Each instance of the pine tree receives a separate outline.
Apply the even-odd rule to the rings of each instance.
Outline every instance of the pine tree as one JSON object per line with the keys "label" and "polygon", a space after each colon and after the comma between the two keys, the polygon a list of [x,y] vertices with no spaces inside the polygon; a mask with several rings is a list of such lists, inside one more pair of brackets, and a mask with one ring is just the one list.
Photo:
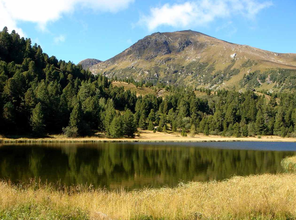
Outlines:
{"label": "pine tree", "polygon": [[266,129],[266,125],[264,119],[261,109],[259,109],[258,113],[257,113],[255,126],[256,130],[256,132],[258,135],[262,135],[265,134]]}
{"label": "pine tree", "polygon": [[81,128],[82,118],[82,110],[80,102],[76,104],[71,113],[70,116],[69,126],[72,127],[77,127],[79,132],[80,126]]}
{"label": "pine tree", "polygon": [[34,109],[33,109],[31,118],[30,120],[33,134],[37,136],[43,136],[45,133],[44,114],[43,116],[42,106],[40,102],[39,102]]}
{"label": "pine tree", "polygon": [[280,135],[282,137],[286,137],[288,132],[288,127],[287,129],[284,125],[283,127],[282,125]]}
{"label": "pine tree", "polygon": [[116,110],[115,112],[113,101],[109,99],[107,102],[107,106],[104,117],[104,128],[106,132],[106,135],[109,136],[110,136],[110,126],[112,121],[116,114]]}
{"label": "pine tree", "polygon": [[154,122],[155,120],[155,113],[154,109],[151,109],[151,110],[148,116],[148,121],[150,121]]}
{"label": "pine tree", "polygon": [[248,128],[247,124],[244,124],[241,128],[241,132],[242,136],[247,137],[248,137]]}
{"label": "pine tree", "polygon": [[194,124],[192,124],[191,127],[190,132],[190,136],[193,137],[194,137],[196,132],[196,128]]}
{"label": "pine tree", "polygon": [[146,119],[144,113],[142,113],[139,120],[139,127],[144,130],[147,128],[146,121]]}
{"label": "pine tree", "polygon": [[284,126],[283,118],[284,114],[282,107],[281,106],[278,110],[277,114],[276,115],[274,126],[274,134],[278,135],[282,135],[283,133],[282,131],[284,130],[282,129]]}
{"label": "pine tree", "polygon": [[186,137],[187,135],[186,130],[185,132],[185,128],[183,128],[181,132],[181,136]]}
{"label": "pine tree", "polygon": [[3,113],[2,113],[4,124],[4,132],[8,132],[11,133],[15,132],[16,124],[17,123],[16,118],[16,113],[15,106],[10,102],[8,102],[4,104],[3,109]]}
{"label": "pine tree", "polygon": [[137,130],[134,120],[134,117],[131,111],[128,108],[125,113],[123,117],[123,134],[129,136],[127,137],[132,137],[136,136],[134,134]]}
{"label": "pine tree", "polygon": [[204,134],[208,136],[209,134],[209,126],[210,125],[206,124],[204,130]]}
{"label": "pine tree", "polygon": [[150,119],[148,126],[148,130],[152,130],[150,131],[154,130],[154,126],[152,121]]}
{"label": "pine tree", "polygon": [[235,137],[240,137],[241,135],[240,131],[240,127],[238,123],[235,123],[233,127],[233,133]]}
{"label": "pine tree", "polygon": [[175,132],[177,131],[177,125],[176,121],[173,121],[172,124],[172,131]]}
{"label": "pine tree", "polygon": [[164,124],[162,128],[162,130],[165,134],[167,132],[167,128],[165,124]]}
{"label": "pine tree", "polygon": [[109,134],[110,137],[115,138],[119,138],[123,136],[123,131],[122,133],[123,128],[121,118],[120,116],[115,116],[112,121],[110,125]]}
{"label": "pine tree", "polygon": [[255,136],[255,126],[253,122],[252,122],[248,124],[248,135],[251,136]]}

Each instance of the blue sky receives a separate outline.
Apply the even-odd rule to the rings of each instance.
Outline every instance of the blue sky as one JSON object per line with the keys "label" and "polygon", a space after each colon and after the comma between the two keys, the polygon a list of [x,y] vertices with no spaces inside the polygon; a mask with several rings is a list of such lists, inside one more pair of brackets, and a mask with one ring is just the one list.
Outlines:
{"label": "blue sky", "polygon": [[44,52],[50,56],[54,54],[57,58],[76,63],[86,58],[96,58],[104,61],[116,55],[147,35],[157,32],[169,32],[189,29],[201,32],[214,37],[234,43],[243,44],[271,51],[285,53],[296,53],[296,45],[295,41],[296,31],[296,0],[290,0],[173,0],[169,1],[163,0],[53,0],[0,0],[0,28],[7,26],[10,31],[14,29],[21,35],[32,39],[34,43],[40,44]]}

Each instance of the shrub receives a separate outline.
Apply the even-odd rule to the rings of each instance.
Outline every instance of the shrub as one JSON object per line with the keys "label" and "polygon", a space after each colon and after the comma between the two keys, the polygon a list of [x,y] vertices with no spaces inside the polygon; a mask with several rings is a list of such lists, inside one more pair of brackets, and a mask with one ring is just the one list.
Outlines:
{"label": "shrub", "polygon": [[64,134],[68,137],[77,137],[78,135],[78,129],[79,128],[75,127],[68,126],[62,129]]}

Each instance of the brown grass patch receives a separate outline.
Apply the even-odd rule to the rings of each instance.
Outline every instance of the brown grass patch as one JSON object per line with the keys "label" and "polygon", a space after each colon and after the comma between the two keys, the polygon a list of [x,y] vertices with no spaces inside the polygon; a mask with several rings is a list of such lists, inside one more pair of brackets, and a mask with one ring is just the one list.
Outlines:
{"label": "brown grass patch", "polygon": [[116,81],[112,82],[112,84],[114,87],[124,87],[125,90],[130,90],[132,92],[136,92],[137,97],[138,96],[142,95],[143,96],[150,94],[156,95],[156,93],[153,89],[146,87],[139,87],[139,88],[134,85],[135,84],[130,83]]}
{"label": "brown grass patch", "polygon": [[46,208],[61,213],[71,206],[71,210],[81,210],[82,213],[87,213],[88,218],[95,219],[101,219],[97,216],[107,215],[109,219],[252,219],[256,218],[265,219],[279,219],[296,218],[296,174],[282,174],[280,175],[267,175],[244,177],[234,177],[229,180],[220,182],[198,183],[181,184],[176,188],[148,189],[128,192],[126,191],[110,192],[102,190],[88,190],[72,193],[71,190],[67,191],[54,191],[45,187],[36,190],[31,188],[25,190],[10,186],[4,182],[0,182],[0,214],[5,210],[10,210],[28,203],[35,205],[46,213]]}

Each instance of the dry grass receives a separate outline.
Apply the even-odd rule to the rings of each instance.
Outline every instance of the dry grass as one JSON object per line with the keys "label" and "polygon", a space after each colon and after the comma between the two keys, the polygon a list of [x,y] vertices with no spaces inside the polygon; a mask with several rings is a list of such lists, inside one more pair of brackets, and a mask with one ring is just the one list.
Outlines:
{"label": "dry grass", "polygon": [[22,207],[32,207],[36,210],[40,210],[37,213],[31,209],[21,209],[23,214],[27,214],[27,218],[34,217],[38,219],[48,215],[46,213],[56,213],[58,219],[77,219],[81,218],[98,219],[103,219],[104,214],[109,217],[104,219],[279,219],[296,218],[296,174],[283,174],[279,175],[267,175],[244,177],[235,177],[229,180],[221,182],[197,183],[181,184],[177,188],[149,189],[127,192],[128,191],[112,192],[100,190],[90,190],[81,191],[77,190],[59,191],[55,191],[47,187],[42,187],[38,189],[30,188],[23,190],[9,185],[0,181],[0,219],[5,218],[4,214],[16,213]]}
{"label": "dry grass", "polygon": [[118,81],[114,81],[113,83],[112,81],[112,85],[115,87],[121,87],[123,86],[125,90],[130,90],[132,92],[136,92],[137,97],[138,96],[142,95],[143,96],[150,94],[156,95],[156,93],[153,89],[146,87],[139,88],[134,85],[135,84],[123,82]]}
{"label": "dry grass", "polygon": [[29,143],[27,144],[36,143],[85,143],[108,142],[237,142],[242,141],[246,142],[250,141],[261,142],[296,142],[296,138],[283,138],[279,136],[261,136],[260,138],[256,137],[242,137],[238,138],[234,137],[225,137],[217,135],[211,135],[207,136],[203,134],[197,134],[193,137],[188,136],[186,137],[181,136],[181,134],[177,132],[169,132],[165,133],[163,132],[159,132],[153,133],[152,131],[144,130],[139,130],[141,136],[137,136],[134,138],[120,138],[114,139],[105,137],[105,135],[101,133],[97,133],[96,136],[75,138],[68,138],[64,135],[50,135],[46,138],[41,138],[19,137],[0,137],[0,144],[17,143]]}

